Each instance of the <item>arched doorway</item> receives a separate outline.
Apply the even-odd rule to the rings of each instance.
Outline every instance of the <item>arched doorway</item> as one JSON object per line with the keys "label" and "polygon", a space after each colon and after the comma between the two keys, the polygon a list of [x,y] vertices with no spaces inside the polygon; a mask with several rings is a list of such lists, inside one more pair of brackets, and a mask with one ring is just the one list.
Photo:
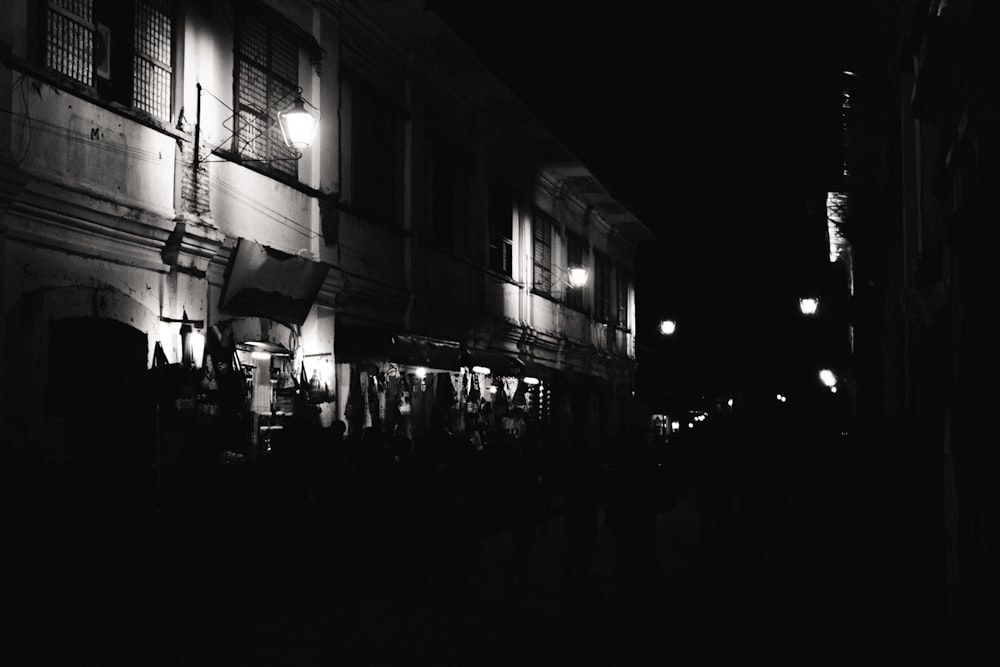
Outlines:
{"label": "arched doorway", "polygon": [[63,488],[54,490],[67,505],[64,509],[77,521],[94,521],[107,528],[143,506],[149,498],[155,439],[155,406],[148,396],[146,374],[147,334],[114,319],[91,317],[71,317],[50,321],[48,343],[48,370],[43,392],[43,412],[49,436],[49,457],[56,478],[62,478]]}

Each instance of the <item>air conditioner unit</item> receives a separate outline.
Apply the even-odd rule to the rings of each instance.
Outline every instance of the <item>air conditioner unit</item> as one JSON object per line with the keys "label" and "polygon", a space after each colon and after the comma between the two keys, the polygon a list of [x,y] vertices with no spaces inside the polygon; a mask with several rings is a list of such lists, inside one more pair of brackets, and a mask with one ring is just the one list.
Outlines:
{"label": "air conditioner unit", "polygon": [[109,26],[98,23],[94,38],[94,55],[95,71],[97,76],[110,81],[111,75],[110,53],[111,51],[111,31]]}

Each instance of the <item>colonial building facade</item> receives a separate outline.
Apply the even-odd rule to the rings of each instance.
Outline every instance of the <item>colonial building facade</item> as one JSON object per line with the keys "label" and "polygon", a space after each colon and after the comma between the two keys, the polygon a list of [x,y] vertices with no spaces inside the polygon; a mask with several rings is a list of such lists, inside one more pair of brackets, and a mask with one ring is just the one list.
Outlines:
{"label": "colonial building facade", "polygon": [[[53,494],[83,466],[124,457],[161,480],[189,429],[206,426],[223,448],[247,456],[263,454],[282,430],[304,416],[321,427],[343,419],[352,434],[374,426],[414,439],[439,424],[462,433],[485,426],[543,438],[554,462],[572,445],[599,449],[628,423],[635,359],[634,250],[651,235],[422,2],[300,2],[13,0],[0,33],[0,307],[3,313],[0,397],[3,445],[34,466]],[[278,117],[298,104],[319,121],[309,145],[290,143]],[[570,281],[575,267],[590,271],[583,287]]]}

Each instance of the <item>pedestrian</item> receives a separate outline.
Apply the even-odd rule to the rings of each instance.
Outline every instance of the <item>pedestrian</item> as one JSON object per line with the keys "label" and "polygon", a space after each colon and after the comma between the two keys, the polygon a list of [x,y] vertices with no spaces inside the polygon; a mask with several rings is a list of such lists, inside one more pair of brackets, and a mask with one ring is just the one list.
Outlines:
{"label": "pedestrian", "polygon": [[567,503],[565,519],[566,523],[567,542],[562,585],[564,595],[590,594],[592,590],[594,543],[597,532],[603,486],[600,467],[596,464],[593,454],[585,445],[578,444],[571,449],[567,475]]}
{"label": "pedestrian", "polygon": [[532,549],[538,538],[538,511],[541,490],[537,466],[537,459],[529,441],[517,438],[512,432],[501,436],[501,446],[505,450],[504,473],[504,509],[506,517],[506,527],[511,539],[511,557],[506,576],[506,584],[512,588],[524,591],[534,590],[535,586],[529,576],[529,562]]}
{"label": "pedestrian", "polygon": [[698,451],[698,475],[696,501],[700,517],[701,555],[705,560],[721,554],[728,545],[734,516],[733,507],[736,480],[732,457],[736,434],[735,425],[731,416],[723,414],[716,419],[711,434],[704,441]]}
{"label": "pedestrian", "polygon": [[642,428],[633,432],[621,442],[620,460],[616,473],[608,510],[608,525],[616,539],[615,582],[622,592],[629,594],[641,594],[655,584],[661,575],[656,543],[657,485],[656,465],[652,447],[653,428]]}

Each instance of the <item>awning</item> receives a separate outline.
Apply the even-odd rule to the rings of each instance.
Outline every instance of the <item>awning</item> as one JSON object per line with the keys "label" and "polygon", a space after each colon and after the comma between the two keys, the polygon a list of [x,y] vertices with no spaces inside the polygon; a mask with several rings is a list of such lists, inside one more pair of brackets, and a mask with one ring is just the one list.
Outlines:
{"label": "awning", "polygon": [[546,365],[535,362],[527,362],[525,365],[524,376],[533,377],[551,384],[564,384],[566,381],[566,375],[562,370]]}
{"label": "awning", "polygon": [[457,371],[463,364],[461,343],[410,334],[393,333],[377,326],[363,326],[337,325],[335,336],[335,352],[339,361],[366,360],[385,360],[401,364],[442,370]]}
{"label": "awning", "polygon": [[519,359],[516,353],[488,352],[472,350],[467,350],[464,364],[470,367],[479,366],[489,368],[494,377],[519,377],[524,374],[525,363]]}
{"label": "awning", "polygon": [[267,317],[278,322],[301,325],[305,320],[325,279],[329,267],[325,264],[270,248],[252,240],[240,238],[230,258],[222,293],[220,306],[223,310],[244,315]]}
{"label": "awning", "polygon": [[612,387],[612,383],[610,378],[606,376],[592,373],[588,373],[573,369],[567,369],[565,373],[566,381],[573,387],[584,390],[597,393],[610,391]]}

